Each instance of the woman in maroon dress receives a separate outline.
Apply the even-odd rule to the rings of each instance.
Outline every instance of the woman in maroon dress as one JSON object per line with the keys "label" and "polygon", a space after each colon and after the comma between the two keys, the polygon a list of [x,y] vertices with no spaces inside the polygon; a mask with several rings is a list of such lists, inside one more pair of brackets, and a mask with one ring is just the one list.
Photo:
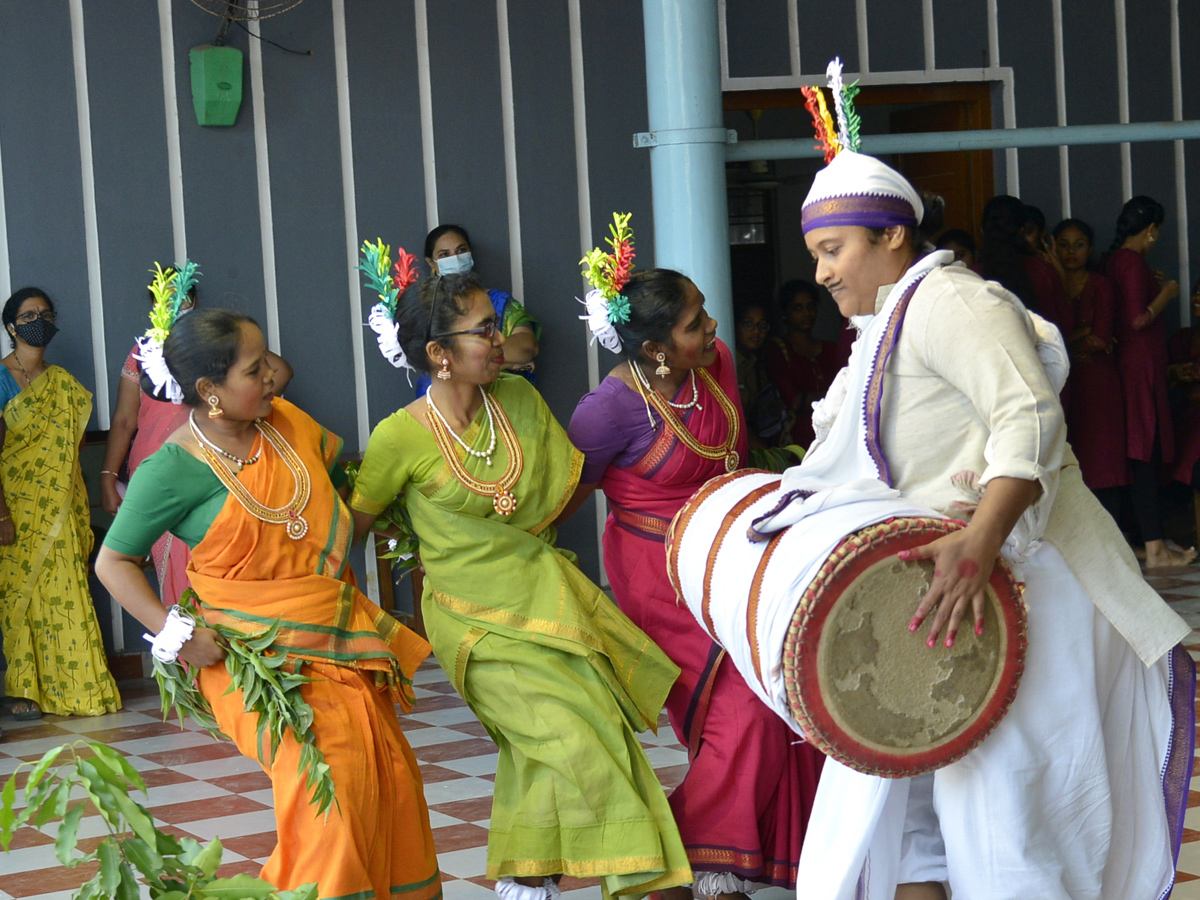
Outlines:
{"label": "woman in maroon dress", "polygon": [[1118,518],[1124,486],[1129,484],[1124,403],[1120,376],[1116,365],[1114,332],[1117,304],[1115,287],[1107,277],[1089,270],[1094,240],[1094,230],[1083,220],[1068,218],[1059,223],[1053,232],[1056,252],[1065,274],[1065,286],[1072,305],[1075,329],[1067,336],[1071,363],[1070,405],[1067,410],[1068,438],[1079,461],[1084,481],[1114,519]]}
{"label": "woman in maroon dress", "polygon": [[982,240],[977,265],[972,269],[987,279],[997,282],[1020,298],[1027,308],[1039,314],[1056,325],[1065,337],[1074,330],[1074,318],[1061,275],[1047,248],[1031,246],[1025,235],[1027,208],[1018,198],[1007,195],[997,195],[985,205],[981,224]]}
{"label": "woman in maroon dress", "polygon": [[[1175,420],[1178,427],[1177,457],[1173,472],[1174,479],[1192,486],[1195,490],[1200,491],[1200,282],[1197,283],[1191,297],[1192,327],[1180,329],[1169,341],[1170,379],[1181,387],[1182,395]],[[1200,508],[1197,512],[1200,522]]]}
{"label": "woman in maroon dress", "polygon": [[1167,396],[1168,351],[1165,333],[1160,316],[1180,291],[1174,280],[1160,282],[1144,258],[1159,238],[1164,217],[1163,206],[1147,196],[1136,196],[1123,205],[1105,272],[1115,282],[1120,302],[1117,323],[1117,357],[1125,395],[1128,458],[1131,466],[1133,505],[1145,545],[1147,567],[1186,566],[1195,556],[1195,550],[1175,551],[1165,545],[1158,494],[1158,465],[1175,461],[1174,433]]}
{"label": "woman in maroon dress", "polygon": [[786,331],[785,336],[768,342],[765,352],[767,371],[795,418],[791,433],[791,442],[806,448],[816,439],[812,424],[812,404],[823,398],[842,363],[837,343],[818,339],[812,336],[819,309],[819,296],[817,288],[809,282],[797,280],[785,283],[780,289],[779,302]]}
{"label": "woman in maroon dress", "polygon": [[[741,465],[747,446],[732,352],[716,336],[717,323],[706,314],[703,296],[691,280],[672,269],[637,271],[621,289],[630,310],[626,321],[613,323],[623,360],[576,408],[569,427],[570,441],[585,454],[577,502],[599,485],[609,502],[609,515],[603,535],[604,563],[617,604],[682,670],[665,703],[672,728],[689,753],[689,770],[669,799],[696,879],[693,891],[697,896],[739,896],[767,884],[795,891],[797,864],[823,758],[810,743],[798,742],[786,724],[755,695],[735,667],[678,599],[667,573],[665,538],[673,517],[707,480]],[[673,900],[681,893],[673,889],[663,895]]]}

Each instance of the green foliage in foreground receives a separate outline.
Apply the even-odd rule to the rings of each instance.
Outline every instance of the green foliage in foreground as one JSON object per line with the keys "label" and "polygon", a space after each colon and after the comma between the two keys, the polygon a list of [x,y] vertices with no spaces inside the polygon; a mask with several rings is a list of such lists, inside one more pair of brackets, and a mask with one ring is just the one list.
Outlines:
{"label": "green foliage in foreground", "polygon": [[[281,739],[289,732],[300,745],[299,775],[304,778],[318,813],[328,815],[329,808],[337,804],[330,768],[312,733],[313,710],[301,695],[301,687],[313,679],[299,673],[303,660],[289,658],[281,652],[270,653],[269,649],[276,641],[280,627],[277,622],[255,635],[247,635],[227,627],[207,625],[198,610],[194,591],[187,589],[179,603],[195,619],[198,626],[213,628],[217,632],[226,651],[225,665],[232,679],[229,692],[242,690],[245,711],[255,716],[257,723],[257,744],[260,761],[273,762]],[[195,673],[181,660],[168,664],[153,659],[153,674],[159,688],[164,722],[168,719],[173,707],[182,727],[185,718],[192,718],[216,738],[223,739],[208,703],[195,683]],[[264,747],[268,748],[269,756],[264,760]]]}
{"label": "green foliage in foreground", "polygon": [[[131,790],[147,792],[142,777],[119,752],[101,742],[77,741],[51,749],[36,763],[23,763],[6,781],[0,793],[0,848],[7,852],[15,832],[26,824],[43,831],[53,822],[59,822],[55,844],[56,857],[66,868],[98,860],[99,872],[75,893],[76,900],[138,900],[139,882],[147,884],[151,900],[317,900],[317,885],[311,884],[289,891],[279,891],[267,881],[244,874],[226,878],[215,877],[222,858],[222,844],[215,838],[205,846],[190,837],[177,838],[160,831],[145,808],[130,797]],[[90,807],[99,814],[109,832],[90,853],[78,852],[80,822]],[[31,769],[24,790],[24,808],[18,809],[17,777],[27,767]],[[72,803],[72,796],[82,793],[87,797]]]}

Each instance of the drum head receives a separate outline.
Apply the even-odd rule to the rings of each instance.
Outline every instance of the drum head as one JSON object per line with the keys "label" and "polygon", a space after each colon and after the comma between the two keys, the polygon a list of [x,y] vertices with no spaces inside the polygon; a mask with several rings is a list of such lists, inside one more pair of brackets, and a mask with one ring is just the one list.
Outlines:
{"label": "drum head", "polygon": [[997,725],[1014,698],[1022,674],[1026,640],[1026,616],[1019,589],[1003,561],[997,562],[988,585],[982,637],[975,634],[969,609],[952,647],[928,648],[929,618],[912,634],[907,625],[934,577],[932,561],[901,562],[895,554],[927,543],[964,526],[941,519],[895,518],[852,534],[839,544],[801,598],[790,625],[784,647],[784,674],[789,706],[808,738],[826,754],[859,771],[887,777],[908,777],[948,765],[978,745]]}

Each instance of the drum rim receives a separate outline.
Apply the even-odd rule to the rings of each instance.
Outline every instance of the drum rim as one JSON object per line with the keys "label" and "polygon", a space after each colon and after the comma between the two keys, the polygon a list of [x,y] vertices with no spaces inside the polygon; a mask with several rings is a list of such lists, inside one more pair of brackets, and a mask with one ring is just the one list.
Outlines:
{"label": "drum rim", "polygon": [[949,765],[979,745],[1001,721],[1015,697],[1022,676],[1028,641],[1026,612],[1021,596],[1023,591],[1004,559],[998,559],[988,583],[996,593],[1012,651],[1005,656],[997,688],[974,722],[950,740],[920,752],[894,756],[865,748],[825,722],[832,723],[834,718],[817,693],[807,698],[801,688],[814,678],[815,652],[808,653],[801,638],[805,623],[812,617],[817,594],[851,563],[865,563],[864,569],[900,551],[928,543],[933,538],[959,530],[965,525],[955,520],[924,517],[892,517],[848,535],[831,553],[798,602],[786,634],[783,655],[784,680],[789,708],[808,738],[818,749],[849,767],[865,773],[886,777],[909,777]]}

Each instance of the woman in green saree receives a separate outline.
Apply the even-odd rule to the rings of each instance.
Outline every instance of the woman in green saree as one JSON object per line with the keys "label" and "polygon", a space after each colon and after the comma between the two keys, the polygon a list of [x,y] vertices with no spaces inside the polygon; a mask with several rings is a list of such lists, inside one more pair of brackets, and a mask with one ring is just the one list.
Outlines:
{"label": "woman in green saree", "polygon": [[79,463],[79,446],[92,409],[92,396],[66,369],[44,362],[44,349],[57,331],[53,304],[40,288],[23,288],[7,300],[0,316],[14,348],[0,367],[0,627],[7,666],[5,680],[6,708],[18,719],[39,718],[43,711],[57,715],[101,715],[121,708],[119,693],[107,667],[96,615],[87,582],[87,562],[93,543],[88,500]]}
{"label": "woman in green saree", "polygon": [[440,276],[409,287],[397,310],[399,343],[416,369],[438,374],[428,394],[381,422],[372,433],[351,502],[359,535],[398,494],[404,494],[425,566],[424,619],[436,656],[499,750],[486,870],[502,900],[553,900],[559,875],[600,878],[606,895],[637,895],[691,882],[690,867],[664,794],[634,732],[656,727],[660,708],[679,670],[576,566],[573,555],[555,548],[555,522],[575,492],[583,460],[534,388],[517,375],[501,374],[504,342],[490,299],[474,274]]}

